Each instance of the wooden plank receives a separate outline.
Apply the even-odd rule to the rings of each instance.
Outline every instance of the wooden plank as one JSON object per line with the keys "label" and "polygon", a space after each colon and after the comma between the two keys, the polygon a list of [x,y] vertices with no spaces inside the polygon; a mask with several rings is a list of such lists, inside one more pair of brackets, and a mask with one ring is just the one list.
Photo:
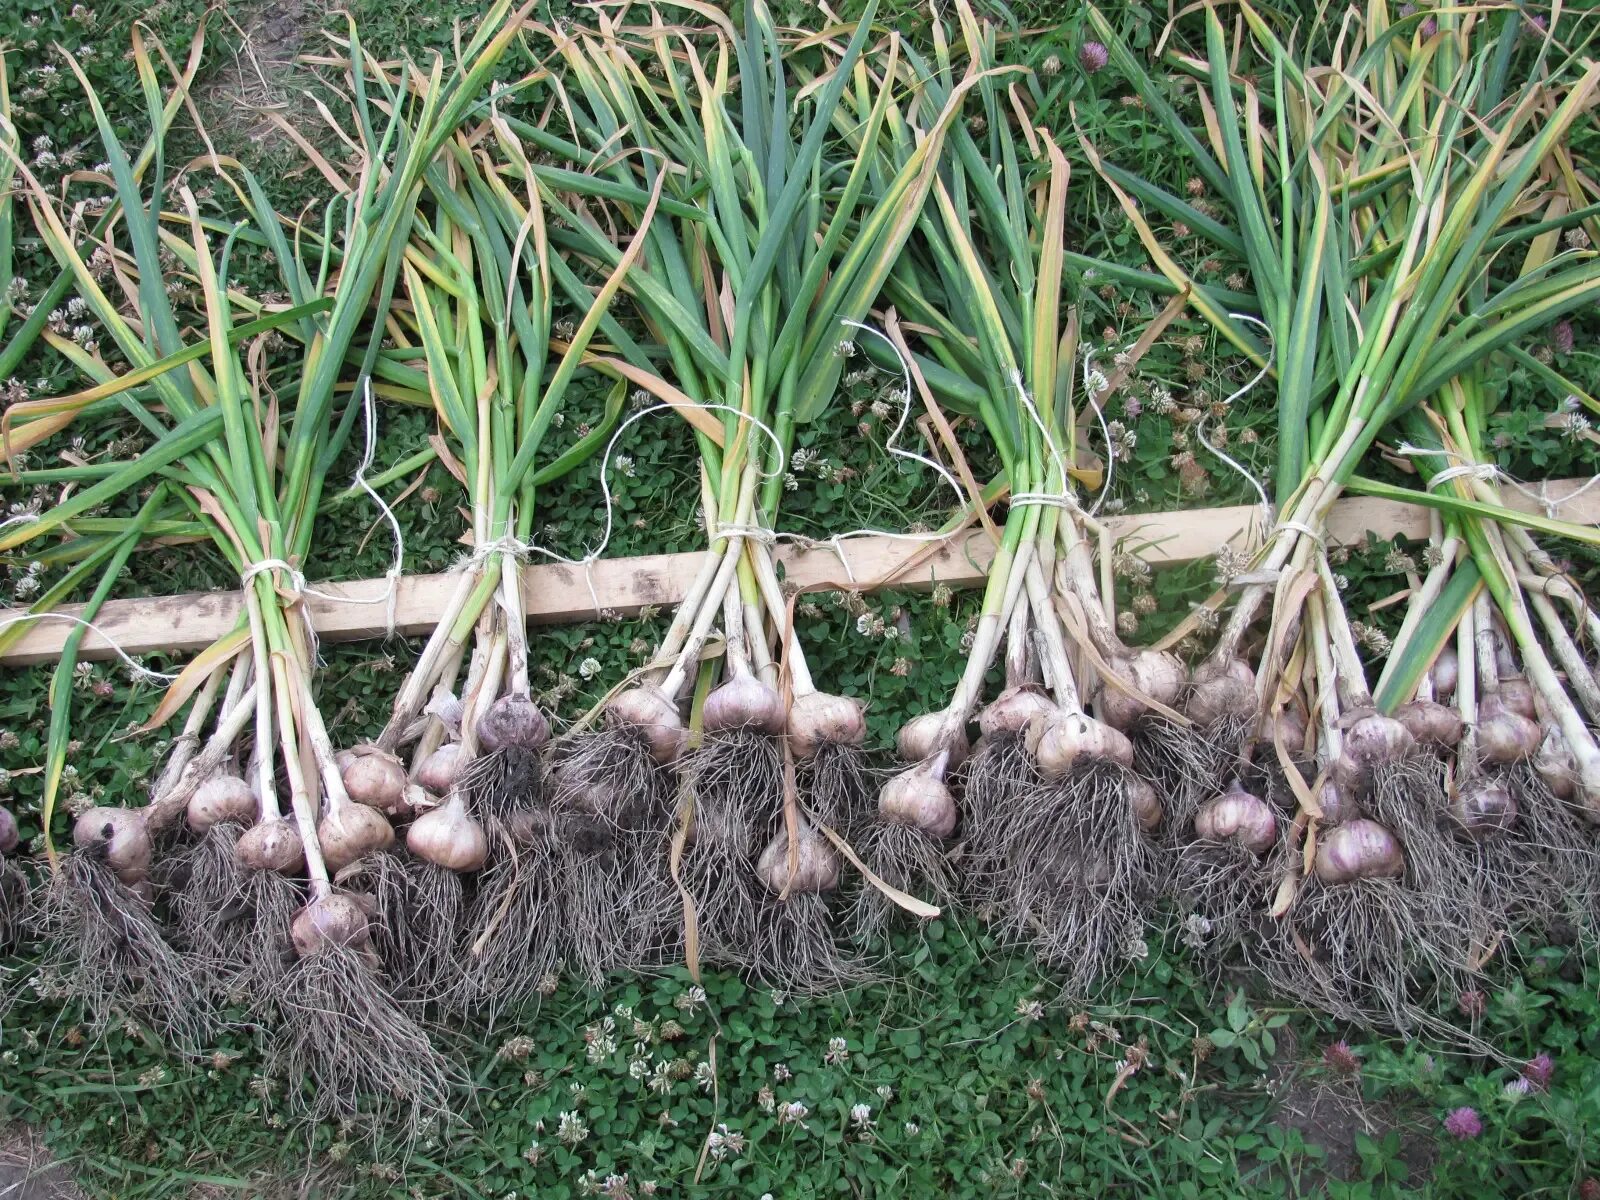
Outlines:
{"label": "wooden plank", "polygon": [[[928,543],[885,537],[870,537],[812,546],[780,545],[776,554],[788,579],[806,588],[865,586],[886,579],[899,588],[926,590],[937,584],[968,588],[984,581],[992,549],[985,532],[972,528],[930,552]],[[588,567],[537,563],[524,569],[529,620],[537,625],[582,622],[602,614],[634,615],[647,606],[669,608],[680,601],[699,568],[701,552],[596,561]],[[113,642],[131,656],[158,651],[184,655],[203,648],[232,629],[240,613],[237,591],[107,601],[83,642],[80,655],[91,660],[114,658]],[[1107,522],[1118,541],[1156,566],[1172,566],[1208,557],[1227,541],[1244,548],[1260,515],[1256,507],[1242,506],[1111,517]],[[370,639],[388,634],[385,580],[313,584],[336,601],[313,595],[306,600],[320,639],[331,642]],[[1329,521],[1330,541],[1353,542],[1368,532],[1422,539],[1428,532],[1427,512],[1416,506],[1354,496],[1337,502]],[[407,636],[431,632],[457,582],[451,573],[405,577],[397,582],[394,632]],[[62,620],[43,620],[31,627],[0,659],[5,665],[24,666],[55,660],[73,626]],[[1547,484],[1545,493],[1559,518],[1600,525],[1600,487],[1586,490],[1587,480],[1558,480]],[[1511,491],[1510,502],[1529,512],[1542,507],[1534,499]],[[0,623],[24,615],[0,609]],[[62,606],[61,612],[77,616],[82,606]]]}

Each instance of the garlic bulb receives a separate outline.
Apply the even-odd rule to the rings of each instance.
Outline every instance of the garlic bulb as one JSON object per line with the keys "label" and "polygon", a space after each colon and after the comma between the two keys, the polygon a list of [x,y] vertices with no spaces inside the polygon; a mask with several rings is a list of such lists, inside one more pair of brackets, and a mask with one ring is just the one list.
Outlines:
{"label": "garlic bulb", "polygon": [[447,802],[418,817],[408,829],[406,839],[407,848],[419,857],[455,872],[468,872],[480,870],[487,856],[488,842],[484,827],[468,814],[460,792],[453,793]]}
{"label": "garlic bulb", "polygon": [[715,689],[707,696],[702,713],[703,728],[708,732],[728,732],[747,729],[762,733],[775,734],[783,730],[786,716],[781,697],[777,690],[747,671],[735,673],[732,678]]}
{"label": "garlic bulb", "polygon": [[254,820],[258,810],[256,798],[249,784],[237,775],[222,773],[212,776],[199,785],[186,807],[186,822],[194,833],[203,834],[218,822],[227,821],[248,824]]}
{"label": "garlic bulb", "polygon": [[1443,704],[1422,700],[1414,700],[1399,707],[1394,714],[1419,745],[1444,749],[1454,748],[1464,735],[1464,723],[1459,713]]}
{"label": "garlic bulb", "polygon": [[1273,718],[1273,725],[1267,732],[1270,740],[1275,733],[1281,740],[1285,751],[1291,758],[1299,758],[1305,751],[1308,729],[1308,716],[1302,703],[1295,696]]}
{"label": "garlic bulb", "polygon": [[803,760],[812,759],[823,745],[829,744],[854,747],[864,744],[866,736],[864,705],[857,699],[820,692],[811,692],[794,698],[788,715],[786,730],[790,747],[796,757]]}
{"label": "garlic bulb", "polygon": [[821,893],[831,892],[838,887],[842,859],[834,846],[800,817],[798,824],[796,861],[792,876],[789,867],[789,846],[787,830],[782,827],[762,852],[757,863],[757,876],[774,895],[782,895],[786,888],[791,894],[804,892]]}
{"label": "garlic bulb", "polygon": [[317,836],[328,870],[335,873],[366,854],[386,849],[395,843],[395,833],[389,822],[378,810],[359,804],[344,804],[323,817],[317,828]]}
{"label": "garlic bulb", "polygon": [[1454,698],[1458,683],[1459,671],[1459,662],[1455,647],[1446,645],[1436,658],[1430,672],[1433,689],[1437,700],[1447,704]]}
{"label": "garlic bulb", "polygon": [[1202,804],[1194,819],[1194,833],[1200,841],[1219,843],[1233,841],[1257,856],[1267,853],[1276,843],[1278,832],[1277,818],[1270,805],[1260,798],[1244,790],[1238,780],[1233,780],[1224,793]]}
{"label": "garlic bulb", "polygon": [[[1114,659],[1109,665],[1114,673],[1140,693],[1161,704],[1170,707],[1176,702],[1185,682],[1185,672],[1181,661],[1173,654],[1157,651],[1141,651],[1131,655]],[[1106,723],[1120,730],[1128,730],[1150,710],[1144,700],[1105,681],[1102,685],[1099,710]]]}
{"label": "garlic bulb", "polygon": [[1515,822],[1517,815],[1517,805],[1508,790],[1498,784],[1487,780],[1474,780],[1457,789],[1448,799],[1448,810],[1456,826],[1473,840],[1481,840],[1493,834],[1509,830]]}
{"label": "garlic bulb", "polygon": [[399,759],[392,754],[370,747],[361,747],[351,751],[352,758],[340,773],[346,791],[350,798],[360,804],[391,813],[399,812],[404,804],[404,794],[407,782],[406,772]]}
{"label": "garlic bulb", "polygon": [[1401,722],[1373,711],[1356,719],[1344,733],[1344,753],[1370,773],[1371,769],[1397,761],[1415,745],[1415,739]]}
{"label": "garlic bulb", "polygon": [[446,796],[452,791],[460,775],[464,761],[462,747],[459,742],[451,742],[439,746],[418,765],[415,776],[417,783],[427,792],[437,796]]}
{"label": "garlic bulb", "polygon": [[0,807],[0,855],[5,855],[14,852],[20,843],[20,831],[14,816],[8,809]]}
{"label": "garlic bulb", "polygon": [[1576,765],[1564,736],[1558,727],[1551,725],[1545,727],[1543,738],[1533,760],[1534,770],[1553,796],[1562,801],[1572,801],[1578,792],[1578,775]]}
{"label": "garlic bulb", "polygon": [[282,874],[297,874],[304,865],[304,849],[298,829],[291,821],[279,818],[260,822],[242,833],[234,849],[236,863],[247,870],[270,871]]}
{"label": "garlic bulb", "polygon": [[1513,676],[1500,679],[1494,693],[1507,709],[1529,720],[1537,720],[1536,694],[1532,684],[1523,676]]}
{"label": "garlic bulb", "polygon": [[1342,884],[1364,879],[1396,878],[1404,874],[1405,858],[1397,838],[1383,825],[1365,818],[1354,818],[1322,832],[1314,858],[1314,873],[1325,884]]}
{"label": "garlic bulb", "polygon": [[655,687],[646,685],[621,692],[611,700],[606,709],[606,719],[610,726],[631,729],[642,737],[654,761],[663,765],[669,764],[677,759],[686,744],[687,734],[675,703]]}
{"label": "garlic bulb", "polygon": [[1039,684],[1026,683],[1007,688],[979,713],[978,722],[981,733],[985,737],[1005,733],[1015,734],[1023,732],[1036,719],[1043,719],[1053,714],[1057,708]]}
{"label": "garlic bulb", "polygon": [[1255,675],[1249,666],[1240,659],[1215,660],[1209,659],[1195,669],[1184,708],[1185,714],[1202,726],[1212,725],[1232,717],[1249,719],[1258,711]]}
{"label": "garlic bulb", "polygon": [[1061,778],[1075,767],[1097,762],[1112,762],[1131,768],[1133,760],[1133,744],[1123,733],[1082,713],[1059,709],[1053,716],[1030,727],[1027,737],[1028,747],[1045,779]]}
{"label": "garlic bulb", "polygon": [[309,902],[295,917],[291,925],[291,938],[296,951],[303,957],[329,946],[346,946],[359,949],[369,941],[369,915],[357,899],[344,892],[333,892]]}
{"label": "garlic bulb", "polygon": [[901,728],[897,738],[897,754],[905,763],[920,763],[942,752],[949,754],[948,767],[953,770],[967,757],[969,746],[964,721],[960,721],[947,711],[942,710],[915,717]]}
{"label": "garlic bulb", "polygon": [[75,821],[73,833],[74,844],[81,849],[100,852],[107,864],[122,882],[131,886],[147,878],[152,854],[152,841],[148,831],[146,810],[135,810],[116,807],[96,807],[86,811]]}
{"label": "garlic bulb", "polygon": [[527,695],[507,694],[496,699],[478,720],[476,731],[480,748],[486,754],[513,747],[537,751],[549,741],[550,729],[548,721],[535,703]]}
{"label": "garlic bulb", "polygon": [[1507,705],[1503,687],[1501,691],[1487,694],[1480,705],[1475,734],[1480,755],[1486,762],[1503,765],[1526,761],[1538,751],[1542,739],[1541,730],[1537,723]]}
{"label": "garlic bulb", "polygon": [[879,792],[878,813],[885,820],[919,829],[935,838],[942,839],[952,835],[959,815],[953,795],[940,776],[944,766],[938,757],[912,767],[891,778]]}
{"label": "garlic bulb", "polygon": [[1127,799],[1137,821],[1144,833],[1153,833],[1159,826],[1163,817],[1163,808],[1154,786],[1139,776],[1130,776],[1127,786]]}
{"label": "garlic bulb", "polygon": [[1324,780],[1316,791],[1316,799],[1321,811],[1321,824],[1325,827],[1335,826],[1354,816],[1354,807],[1347,798],[1345,791],[1333,777]]}

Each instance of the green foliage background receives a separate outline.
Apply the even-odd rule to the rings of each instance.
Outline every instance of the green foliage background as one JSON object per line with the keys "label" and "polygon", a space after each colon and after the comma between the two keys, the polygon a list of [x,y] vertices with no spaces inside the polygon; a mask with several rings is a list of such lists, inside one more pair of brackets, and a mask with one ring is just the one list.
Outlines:
{"label": "green foliage background", "polygon": [[[603,996],[566,988],[494,1029],[441,1031],[479,1087],[471,1108],[408,1151],[332,1127],[297,1129],[282,1114],[282,1081],[262,1078],[257,1034],[241,1029],[198,1066],[168,1057],[133,1028],[90,1042],[71,1001],[25,998],[0,1023],[0,1117],[37,1123],[88,1189],[103,1195],[268,1194],[282,1178],[304,1178],[309,1195],[556,1197],[582,1194],[712,1196],[1570,1196],[1591,1170],[1600,1111],[1600,1001],[1584,963],[1560,948],[1538,952],[1523,975],[1500,974],[1476,1028],[1513,1066],[1367,1037],[1199,974],[1187,957],[1155,943],[1094,1006],[1063,998],[1032,965],[993,946],[980,925],[962,918],[900,935],[894,979],[839,999],[799,1002],[713,975],[699,999],[686,975],[618,983]],[[12,0],[0,13],[0,44],[10,45],[24,141],[96,155],[89,114],[50,47],[72,48],[131,139],[139,89],[125,53],[135,18],[180,53],[206,7],[198,0],[68,6],[51,0]],[[879,593],[864,602],[823,596],[801,610],[802,634],[828,687],[869,699],[873,742],[885,745],[906,716],[938,705],[956,682],[973,597]],[[1180,317],[1138,366],[1140,408],[1109,412],[1134,439],[1111,484],[1110,503],[1129,512],[1250,500],[1247,480],[1216,467],[1199,487],[1179,482],[1175,418],[1147,400],[1162,388],[1205,404],[1231,395],[1251,374],[1195,321]],[[847,386],[860,422],[804,430],[800,441],[821,463],[799,473],[785,508],[808,533],[910,525],[944,506],[934,486],[885,454],[886,418],[871,407],[888,381],[869,372]],[[318,48],[320,9],[244,4],[215,15],[198,103],[214,139],[248,159],[291,211],[317,190],[285,139],[269,136],[238,102],[240,29],[286,56]],[[1015,15],[1044,29],[1015,47],[1036,68],[1054,54],[1065,62],[1049,94],[1056,126],[1078,125],[1110,157],[1178,192],[1188,181],[1182,158],[1113,77],[1076,70],[1077,18],[1037,2]],[[610,471],[619,513],[610,555],[695,548],[695,447],[677,422],[644,420],[628,429]],[[108,665],[84,669],[75,693],[70,789],[108,802],[139,794],[166,748],[163,738],[122,736],[154,706],[155,691]],[[648,651],[663,626],[652,617],[538,630],[534,683],[562,714],[584,709]],[[340,743],[374,733],[419,644],[396,640],[326,648],[319,698]],[[1514,368],[1495,380],[1508,401],[1494,420],[1504,467],[1527,478],[1591,471],[1594,442],[1551,428],[1536,383]],[[0,790],[34,838],[48,675],[43,668],[0,675]],[[439,467],[387,489],[404,526],[407,572],[443,571],[461,554],[455,483]],[[383,53],[447,46],[452,22],[477,8],[460,0],[363,0],[350,6],[368,44]],[[354,499],[332,510],[311,577],[379,576],[392,550],[368,506]],[[1085,168],[1076,170],[1069,232],[1078,252],[1144,267],[1138,240]],[[1070,287],[1089,340],[1113,356],[1154,316],[1154,302],[1079,276]],[[136,558],[123,594],[227,586],[227,568],[207,547],[180,546]],[[601,533],[594,463],[544,495],[549,544],[578,553]],[[1212,585],[1209,565],[1121,582],[1124,602],[1147,590],[1157,601],[1139,636],[1158,636]],[[1272,461],[1270,401],[1244,395],[1216,421],[1243,467],[1257,475]],[[1345,570],[1354,597],[1376,600],[1404,586],[1377,540],[1354,550]],[[377,463],[399,461],[430,432],[424,413],[384,410]],[[1133,47],[1151,50],[1165,7],[1127,0],[1109,7]],[[1600,386],[1599,322],[1587,315],[1565,371],[1592,390]],[[1518,1062],[1544,1052],[1557,1064],[1549,1092],[1507,1093]],[[1443,1132],[1443,1114],[1473,1104],[1486,1125],[1482,1138],[1458,1143]],[[265,68],[291,116],[306,115],[294,89],[316,83],[276,62]],[[42,356],[23,371],[36,395],[69,385]],[[36,290],[49,273],[40,246],[23,239],[20,271]],[[1326,1064],[1324,1049],[1345,1038],[1361,1060],[1354,1077]],[[1209,259],[1185,264],[1221,280],[1239,265]],[[601,407],[597,390],[568,412],[574,427]],[[909,5],[888,17],[913,35],[923,18]],[[92,430],[91,452],[126,431]],[[1594,565],[1572,552],[1592,589]],[[13,584],[28,564],[4,565]],[[1381,628],[1399,609],[1371,614]]]}

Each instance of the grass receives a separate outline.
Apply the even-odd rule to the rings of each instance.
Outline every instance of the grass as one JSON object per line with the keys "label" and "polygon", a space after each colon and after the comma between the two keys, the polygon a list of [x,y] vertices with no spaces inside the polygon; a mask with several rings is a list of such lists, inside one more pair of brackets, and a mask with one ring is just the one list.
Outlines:
{"label": "grass", "polygon": [[[1517,1068],[1360,1035],[1197,975],[1183,952],[1154,945],[1093,1008],[1067,1002],[1026,962],[995,951],[978,925],[943,921],[900,941],[896,979],[829,1002],[787,1002],[725,976],[708,977],[700,1001],[686,976],[619,982],[602,996],[565,988],[496,1029],[463,1031],[455,1048],[481,1085],[474,1108],[410,1154],[335,1127],[293,1131],[280,1117],[282,1081],[263,1080],[256,1037],[242,1030],[197,1067],[168,1058],[132,1029],[89,1043],[70,1000],[30,998],[5,1013],[0,1031],[0,1116],[34,1122],[91,1192],[120,1196],[185,1195],[200,1186],[259,1195],[276,1179],[304,1174],[317,1195],[538,1197],[593,1194],[615,1175],[608,1194],[763,1195],[1573,1196],[1595,1167],[1584,1133],[1600,1126],[1600,1002],[1574,951],[1547,949],[1485,996],[1477,1031],[1515,1063],[1548,1053],[1556,1064],[1548,1090],[1507,1091]],[[1134,511],[1249,501],[1252,485],[1188,439],[1187,411],[1223,402],[1254,373],[1197,318],[1182,313],[1144,356],[1106,412],[1118,444],[1108,507]],[[819,596],[799,614],[816,675],[869,700],[873,744],[950,692],[976,596]],[[1070,66],[1082,32],[1073,19],[1015,47],[1041,70],[1052,53],[1068,62],[1051,87],[1053,122],[1074,166],[1067,222],[1071,250],[1138,270],[1149,268],[1136,237],[1071,143],[1072,121],[1120,164],[1173,193],[1190,195],[1191,166],[1110,71],[1088,76]],[[883,375],[866,372],[846,384],[860,428],[804,427],[797,442],[815,455],[784,504],[807,533],[907,525],[937,511],[935,485],[898,468],[884,451]],[[123,55],[136,17],[178,52],[205,8],[195,0],[77,7],[29,0],[0,13],[0,40],[30,57],[59,42],[75,51],[132,136],[139,91]],[[644,420],[627,430],[609,470],[619,515],[609,554],[696,548],[696,447],[679,422]],[[76,679],[71,793],[113,798],[135,792],[161,759],[161,738],[120,739],[155,704],[152,690],[98,664]],[[1551,410],[1535,367],[1515,360],[1492,366],[1487,387],[1507,400],[1487,428],[1504,468],[1523,479],[1592,471],[1595,435]],[[532,643],[534,688],[567,715],[586,707],[651,645],[663,626],[649,617],[539,630]],[[318,698],[339,743],[375,731],[419,644],[396,640],[327,649]],[[36,832],[46,669],[0,675],[0,787],[30,833]],[[407,572],[443,570],[460,557],[457,484],[435,464],[420,467],[382,489],[402,521]],[[1066,287],[1103,371],[1155,319],[1159,302],[1079,268]],[[93,135],[66,73],[35,70],[14,84],[25,148],[61,160]],[[351,10],[380,54],[447,44],[451,22],[475,7],[450,0],[360,1]],[[337,502],[313,577],[379,576],[392,551],[368,504]],[[229,586],[233,572],[211,548],[184,545],[134,557],[124,595]],[[1207,426],[1252,475],[1273,461],[1271,398],[1250,392],[1229,402]],[[1151,594],[1138,640],[1158,637],[1213,585],[1209,563],[1154,577],[1121,579],[1125,599]],[[540,541],[575,556],[600,535],[594,463],[541,497],[562,523]],[[248,161],[287,210],[315,197],[318,186],[279,139],[251,140]],[[1582,314],[1570,353],[1536,341],[1578,387],[1600,392],[1599,319]],[[1372,603],[1404,585],[1376,539],[1348,556],[1349,596]],[[201,73],[201,111],[220,143],[242,68],[224,54]],[[384,409],[376,461],[381,468],[410,454],[431,427],[421,411]],[[1159,228],[1189,272],[1225,289],[1240,267],[1169,225]],[[1132,1],[1107,8],[1134,53],[1150,53],[1166,10]],[[1465,1105],[1481,1114],[1483,1135],[1460,1141],[1444,1133],[1444,1114]],[[35,292],[49,276],[41,246],[23,238],[17,269]],[[16,376],[35,395],[64,385],[41,356]],[[273,102],[315,79],[275,66]],[[1578,577],[1592,590],[1600,579],[1594,555],[1571,549]],[[87,435],[91,454],[129,432],[111,421]],[[576,400],[569,420],[601,411],[599,385]],[[23,560],[3,564],[12,592],[31,574]],[[266,7],[244,5],[234,18],[254,32]],[[1022,6],[1022,22],[1048,24],[1048,5]],[[1379,609],[1367,619],[1391,634],[1400,612]],[[333,472],[340,484],[355,472],[353,450]],[[911,28],[918,16],[905,7],[884,18]],[[318,9],[300,48],[316,49]],[[6,489],[5,502],[50,501]],[[1335,1051],[1348,1038],[1357,1070]]]}

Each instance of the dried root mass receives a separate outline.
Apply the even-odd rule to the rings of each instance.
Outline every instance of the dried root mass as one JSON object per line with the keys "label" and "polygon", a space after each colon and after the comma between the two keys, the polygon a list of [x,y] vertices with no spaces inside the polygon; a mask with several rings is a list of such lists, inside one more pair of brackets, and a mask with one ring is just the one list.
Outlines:
{"label": "dried root mass", "polygon": [[[957,884],[954,869],[944,845],[924,831],[892,821],[879,820],[868,826],[855,842],[857,853],[879,878],[892,887],[947,911],[957,903]],[[859,880],[845,920],[851,941],[863,946],[880,940],[899,916],[909,918],[898,905],[869,880]]]}
{"label": "dried root mass", "polygon": [[425,1004],[440,999],[453,985],[458,972],[457,948],[464,919],[465,904],[462,878],[455,872],[412,855],[380,852],[365,857],[340,874],[340,885],[372,899],[372,945],[396,998],[407,1004]]}
{"label": "dried root mass", "polygon": [[1149,951],[1143,936],[1155,900],[1159,866],[1155,849],[1141,829],[1128,798],[1125,772],[1113,765],[1098,764],[1023,794],[1007,834],[1007,858],[1010,868],[995,911],[1001,931],[1030,945],[1038,957],[1062,973],[1066,989],[1076,995],[1089,994],[1129,959],[1141,958]]}
{"label": "dried root mass", "polygon": [[174,942],[191,960],[196,968],[221,983],[227,975],[227,964],[234,955],[234,926],[242,914],[246,881],[234,855],[243,829],[231,820],[212,825],[204,834],[158,858],[155,879],[166,895]]}
{"label": "dried root mass", "polygon": [[59,871],[42,885],[31,918],[32,931],[46,949],[42,968],[61,979],[69,995],[79,998],[96,1022],[131,1015],[147,1021],[164,1041],[186,1051],[199,1046],[216,1024],[201,976],[165,938],[147,902],[117,880],[111,869],[92,852],[75,851],[62,858]]}
{"label": "dried root mass", "polygon": [[825,896],[812,892],[796,892],[784,900],[772,895],[762,896],[757,921],[755,973],[765,984],[789,994],[816,995],[845,989],[868,982],[873,976],[863,959],[840,946],[833,937],[831,908]]}
{"label": "dried root mass", "polygon": [[517,834],[503,833],[491,841],[499,843],[487,869],[481,873],[467,912],[460,950],[460,974],[445,1003],[453,1009],[485,1011],[493,1016],[536,996],[544,982],[558,971],[568,951],[565,900],[558,875],[559,855],[557,822],[547,809],[534,808],[521,811],[512,822]]}
{"label": "dried root mass", "polygon": [[279,1018],[270,1055],[270,1073],[288,1082],[290,1103],[312,1120],[369,1117],[411,1139],[445,1111],[456,1074],[448,1060],[435,1048],[424,1029],[390,998],[364,955],[346,946],[325,946],[297,960],[282,981],[278,1001]]}
{"label": "dried root mass", "polygon": [[1431,1012],[1473,986],[1469,939],[1458,926],[1453,926],[1439,897],[1419,891],[1406,880],[1391,878],[1363,879],[1331,886],[1312,876],[1303,885],[1290,912],[1286,932],[1298,953],[1284,953],[1266,968],[1273,983],[1309,1005],[1340,1019],[1385,1025],[1404,1032],[1437,1027]]}

